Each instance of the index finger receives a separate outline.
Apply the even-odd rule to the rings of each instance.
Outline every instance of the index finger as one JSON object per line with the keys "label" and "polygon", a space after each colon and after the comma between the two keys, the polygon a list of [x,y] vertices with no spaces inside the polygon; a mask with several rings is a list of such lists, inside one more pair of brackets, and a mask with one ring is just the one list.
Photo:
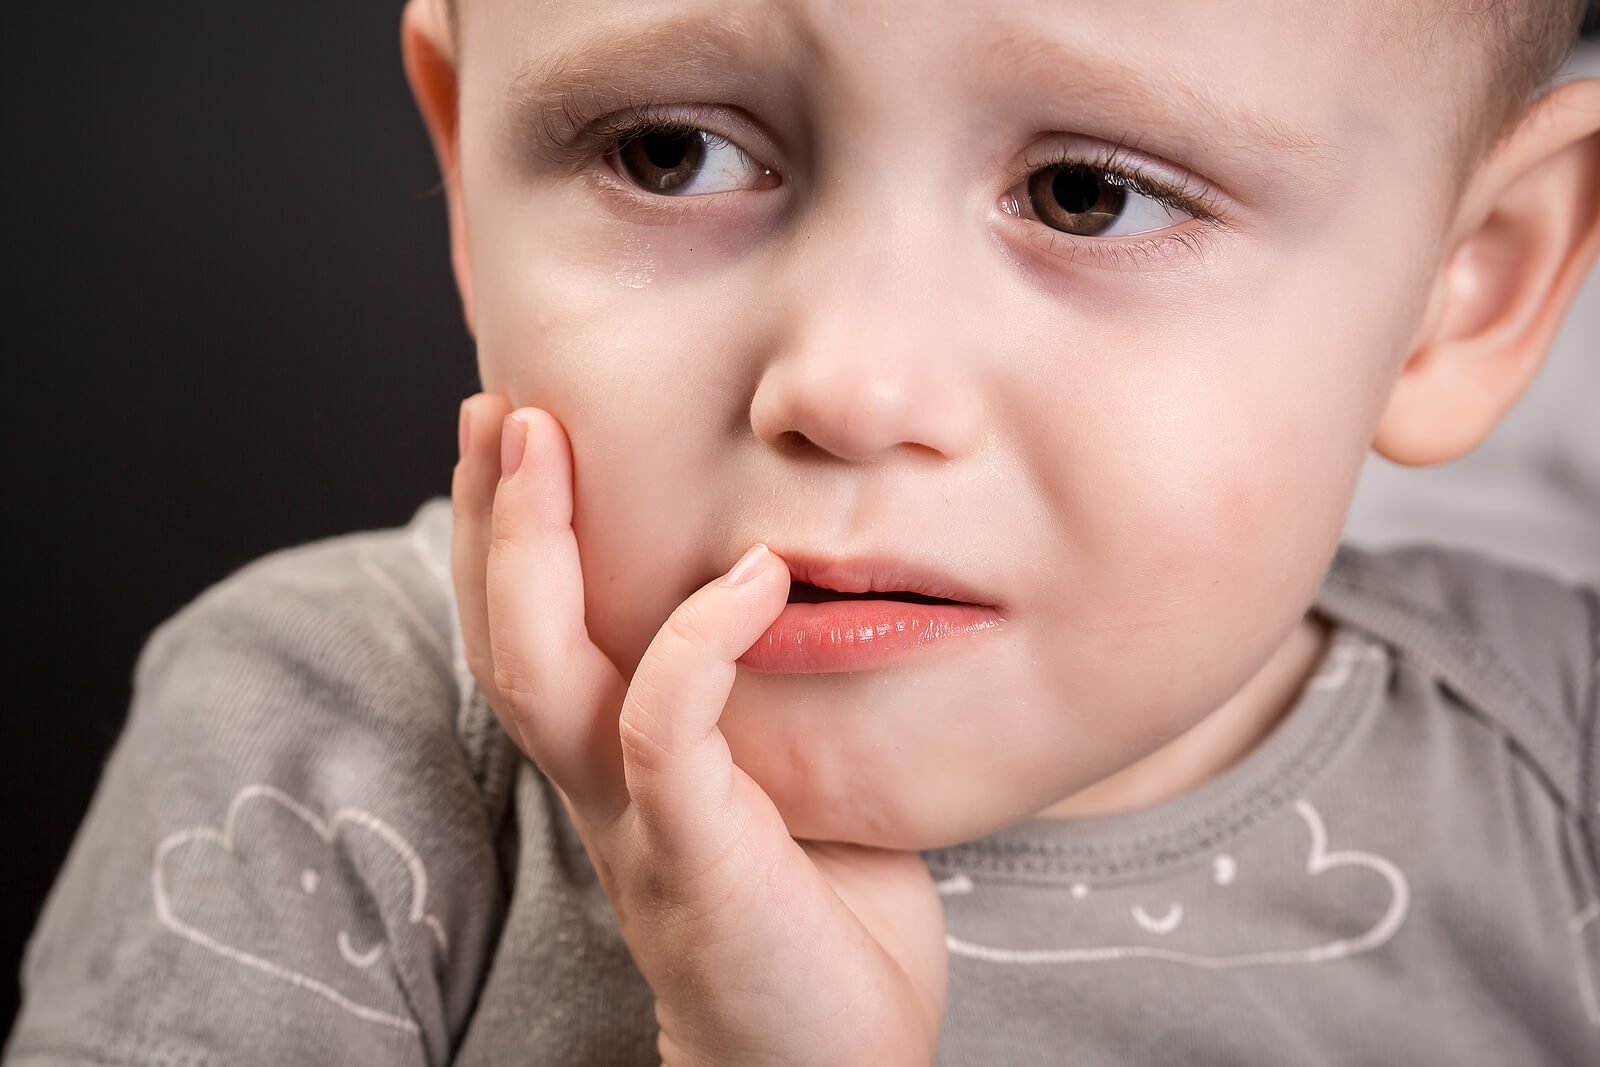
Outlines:
{"label": "index finger", "polygon": [[589,637],[585,623],[582,569],[573,528],[573,472],[570,446],[562,426],[549,414],[534,407],[511,412],[502,426],[502,476],[495,492],[486,573],[486,606],[495,681],[530,755],[579,810],[592,817],[608,818],[627,804],[616,718],[627,690],[619,671]]}

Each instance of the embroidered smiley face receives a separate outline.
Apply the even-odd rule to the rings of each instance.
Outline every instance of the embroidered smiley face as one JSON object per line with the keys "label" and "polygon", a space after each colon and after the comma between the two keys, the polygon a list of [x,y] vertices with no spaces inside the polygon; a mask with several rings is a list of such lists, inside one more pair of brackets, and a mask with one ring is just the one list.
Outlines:
{"label": "embroidered smiley face", "polygon": [[[1409,912],[1410,887],[1401,869],[1383,856],[1356,850],[1331,851],[1321,815],[1303,799],[1293,806],[1298,820],[1285,819],[1250,841],[1250,861],[1271,881],[1276,908],[1246,907],[1229,899],[1247,868],[1233,852],[1211,856],[1206,883],[1163,881],[1157,889],[1147,886],[1073,884],[1066,903],[1057,905],[1047,931],[1056,944],[1042,945],[1003,944],[996,935],[963,926],[964,917],[983,924],[983,914],[1007,911],[991,899],[981,911],[961,909],[957,901],[980,894],[1038,892],[1037,887],[978,885],[961,872],[938,883],[947,904],[948,946],[953,955],[995,963],[1026,965],[1095,963],[1132,959],[1152,959],[1205,968],[1322,962],[1370,951],[1389,941]],[[1202,903],[1208,919],[1196,928],[1185,922]]]}
{"label": "embroidered smiley face", "polygon": [[377,965],[385,956],[402,952],[414,960],[433,960],[449,951],[441,921],[426,911],[427,875],[421,859],[408,842],[388,824],[361,809],[343,808],[326,820],[273,786],[258,783],[242,789],[232,800],[221,828],[197,825],[169,835],[157,846],[151,877],[157,919],[172,932],[236,964],[322,998],[349,1014],[376,1024],[414,1034],[420,1029],[408,1013],[395,968]]}

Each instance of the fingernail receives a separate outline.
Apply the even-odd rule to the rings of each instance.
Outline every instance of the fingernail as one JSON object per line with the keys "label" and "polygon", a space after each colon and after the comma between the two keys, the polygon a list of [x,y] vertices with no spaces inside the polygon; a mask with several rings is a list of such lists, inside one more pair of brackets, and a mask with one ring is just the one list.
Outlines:
{"label": "fingernail", "polygon": [[463,458],[467,451],[470,438],[470,421],[468,416],[467,401],[463,401],[460,407],[458,423],[458,455]]}
{"label": "fingernail", "polygon": [[769,551],[764,544],[758,543],[750,548],[727,574],[722,583],[727,586],[736,586],[744,584],[754,578],[767,566]]}
{"label": "fingernail", "polygon": [[514,475],[520,465],[525,451],[527,430],[526,424],[512,414],[507,415],[503,423],[501,453],[502,479],[508,479]]}

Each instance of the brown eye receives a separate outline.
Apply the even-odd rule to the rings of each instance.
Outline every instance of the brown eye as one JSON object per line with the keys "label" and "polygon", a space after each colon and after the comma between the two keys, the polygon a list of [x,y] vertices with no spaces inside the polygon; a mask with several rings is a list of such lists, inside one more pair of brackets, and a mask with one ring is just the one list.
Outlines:
{"label": "brown eye", "polygon": [[731,141],[715,133],[692,126],[665,122],[644,122],[613,143],[617,146],[605,157],[622,178],[646,192],[660,196],[688,197],[715,193],[771,189],[779,184],[779,177]]}
{"label": "brown eye", "polygon": [[693,179],[707,156],[706,135],[703,131],[683,131],[663,129],[643,133],[631,138],[619,147],[617,153],[619,165],[625,176],[648,191],[660,194],[670,193]]}
{"label": "brown eye", "polygon": [[1079,236],[1099,236],[1112,228],[1124,212],[1129,197],[1126,188],[1109,180],[1105,173],[1081,164],[1068,163],[1046,167],[1034,173],[1027,181],[1027,193],[1031,206],[1041,221],[1055,229]]}

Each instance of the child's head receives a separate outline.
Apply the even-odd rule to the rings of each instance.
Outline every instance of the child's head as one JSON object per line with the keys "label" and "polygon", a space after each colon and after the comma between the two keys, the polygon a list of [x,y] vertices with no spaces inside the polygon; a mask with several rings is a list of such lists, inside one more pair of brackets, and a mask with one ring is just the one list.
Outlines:
{"label": "child's head", "polygon": [[1441,462],[1479,442],[1531,376],[1600,242],[1600,88],[1576,82],[1522,111],[1576,34],[1577,0],[1519,0],[1468,12],[1451,3],[1129,0],[1019,4],[622,1],[531,4],[468,0],[453,28],[441,0],[413,0],[406,13],[406,62],[446,172],[455,263],[485,388],[556,415],[571,439],[589,635],[628,674],[671,609],[760,539],[785,556],[884,559],[958,577],[1007,622],[970,642],[855,674],[741,674],[721,725],[738,760],[775,799],[796,835],[919,847],[974,836],[1076,795],[1109,807],[1143,803],[1224,763],[1273,724],[1304,678],[1321,633],[1304,613],[1334,548],[1362,458],[1370,446],[1403,463]]}

